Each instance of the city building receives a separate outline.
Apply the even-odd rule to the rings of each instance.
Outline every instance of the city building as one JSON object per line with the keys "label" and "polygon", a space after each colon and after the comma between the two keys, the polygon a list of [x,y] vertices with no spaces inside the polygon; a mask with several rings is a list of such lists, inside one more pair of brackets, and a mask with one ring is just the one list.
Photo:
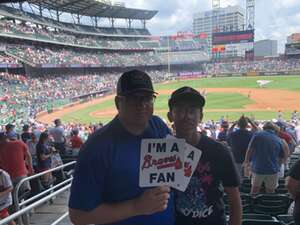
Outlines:
{"label": "city building", "polygon": [[212,32],[221,32],[240,31],[245,29],[245,11],[242,7],[238,6],[228,6],[228,7],[196,13],[193,16],[193,30],[194,34],[198,34],[205,33],[207,34],[208,42],[211,47],[212,43]]}
{"label": "city building", "polygon": [[271,40],[267,39],[265,40],[261,40],[254,43],[254,56],[257,57],[274,57],[278,56],[278,41],[276,40]]}

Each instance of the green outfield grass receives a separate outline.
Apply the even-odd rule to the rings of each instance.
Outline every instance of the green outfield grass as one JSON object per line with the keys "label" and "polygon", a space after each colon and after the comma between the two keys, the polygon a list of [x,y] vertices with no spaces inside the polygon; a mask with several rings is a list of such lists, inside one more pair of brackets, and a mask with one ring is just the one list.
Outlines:
{"label": "green outfield grass", "polygon": [[269,80],[273,81],[266,86],[267,89],[283,89],[296,91],[300,91],[300,76],[261,76],[257,77],[235,77],[213,78],[205,78],[194,80],[187,80],[177,81],[167,84],[161,84],[155,85],[156,90],[167,89],[176,89],[182,86],[190,86],[196,88],[254,88],[258,88],[256,81],[259,80]]}
{"label": "green outfield grass", "polygon": [[[174,90],[183,86],[191,86],[195,88],[258,88],[256,81],[259,80],[269,80],[273,81],[266,86],[267,89],[282,89],[296,91],[300,91],[300,76],[263,76],[261,77],[238,77],[216,78],[205,78],[194,80],[175,81],[167,84],[159,84],[155,85],[155,89],[159,92],[159,90],[164,90],[169,89]],[[243,114],[249,116],[253,116],[257,119],[267,119],[276,118],[277,113],[273,111],[247,112],[226,112],[226,109],[243,109],[245,105],[254,103],[253,101],[246,96],[236,93],[209,93],[207,97],[207,104],[204,110],[215,109],[224,109],[224,112],[206,112],[203,120],[219,120],[221,116],[224,116],[230,120],[235,120]],[[97,104],[75,112],[69,113],[62,117],[63,122],[70,122],[74,121],[83,123],[106,122],[112,119],[111,117],[106,117],[96,118],[89,115],[90,113],[98,111],[102,109],[111,109],[115,108],[113,100],[107,100],[100,104]],[[155,114],[160,116],[166,119],[168,95],[159,95],[155,103]],[[286,118],[290,118],[291,112],[285,112],[284,115]]]}

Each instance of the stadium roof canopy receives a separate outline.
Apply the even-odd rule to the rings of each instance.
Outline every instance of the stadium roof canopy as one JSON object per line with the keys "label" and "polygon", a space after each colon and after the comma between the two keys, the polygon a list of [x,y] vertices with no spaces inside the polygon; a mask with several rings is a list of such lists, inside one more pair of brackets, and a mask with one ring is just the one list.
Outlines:
{"label": "stadium roof canopy", "polygon": [[97,16],[98,17],[110,18],[125,19],[148,20],[152,19],[156,15],[158,11],[154,10],[143,10],[139,9],[127,8],[121,5],[111,5],[108,1],[90,0],[28,0],[27,2],[49,9],[59,11],[87,16],[93,17]]}

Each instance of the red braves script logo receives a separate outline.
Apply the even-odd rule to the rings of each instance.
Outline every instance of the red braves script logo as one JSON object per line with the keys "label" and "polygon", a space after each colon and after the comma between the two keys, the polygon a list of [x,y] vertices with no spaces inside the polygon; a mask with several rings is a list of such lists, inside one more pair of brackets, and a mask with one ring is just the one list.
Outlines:
{"label": "red braves script logo", "polygon": [[180,159],[180,158],[175,155],[167,157],[156,159],[152,159],[154,158],[150,155],[145,155],[143,165],[141,170],[150,168],[156,165],[157,169],[161,169],[173,167],[177,170],[181,169],[182,167],[182,163]]}
{"label": "red braves script logo", "polygon": [[[179,157],[175,154],[156,159],[155,160],[151,154],[153,149],[156,153],[166,153],[167,151],[167,147],[166,143],[150,143],[148,144],[148,148],[147,152],[150,154],[145,155],[144,160],[143,167],[142,165],[142,170],[156,166],[158,170],[159,169],[174,167],[176,169],[181,169],[182,167],[182,163]],[[170,149],[170,153],[177,152],[179,152],[178,146],[175,142]]]}
{"label": "red braves script logo", "polygon": [[184,164],[184,176],[189,177],[191,177],[192,173],[192,167],[190,163],[186,162]]}

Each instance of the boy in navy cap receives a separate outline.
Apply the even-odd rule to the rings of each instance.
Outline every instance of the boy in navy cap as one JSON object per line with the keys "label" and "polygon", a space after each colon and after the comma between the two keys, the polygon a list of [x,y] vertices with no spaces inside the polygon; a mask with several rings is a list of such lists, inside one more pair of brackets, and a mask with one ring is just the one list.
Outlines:
{"label": "boy in navy cap", "polygon": [[239,178],[231,154],[225,146],[218,142],[198,132],[197,127],[202,120],[203,116],[203,108],[205,104],[205,99],[198,91],[190,87],[182,87],[172,93],[169,103],[169,108],[168,117],[170,121],[174,123],[176,131],[176,137],[183,138],[190,144],[202,151],[202,155],[200,160],[185,192],[177,191],[175,195],[176,219],[176,225],[226,225],[224,209],[224,204],[222,200],[223,195],[222,186],[229,199],[230,212],[229,225],[241,225],[241,205],[239,189]]}

